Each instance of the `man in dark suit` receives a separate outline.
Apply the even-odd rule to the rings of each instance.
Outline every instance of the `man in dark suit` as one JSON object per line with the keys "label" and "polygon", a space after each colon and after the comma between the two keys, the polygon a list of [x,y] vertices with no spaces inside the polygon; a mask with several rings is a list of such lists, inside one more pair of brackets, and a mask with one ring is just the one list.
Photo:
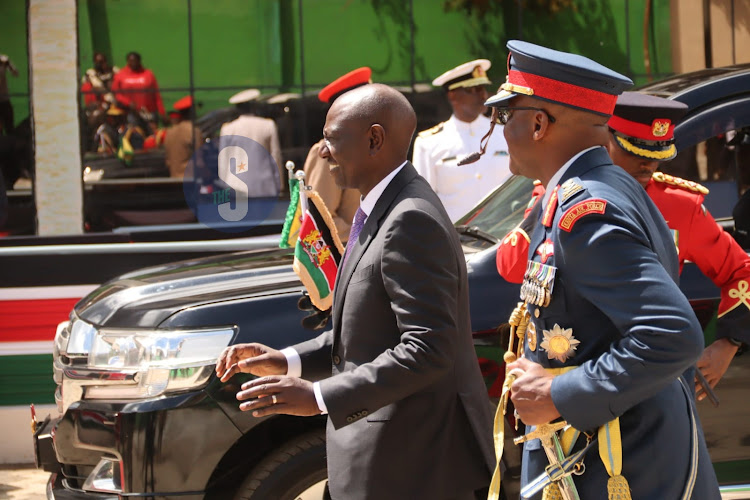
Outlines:
{"label": "man in dark suit", "polygon": [[[581,460],[586,469],[567,484],[547,484],[547,496],[573,483],[582,498],[639,499],[720,499],[717,483],[695,409],[692,391],[680,377],[701,355],[704,336],[688,302],[677,286],[679,267],[672,234],[652,201],[634,178],[613,164],[604,147],[609,141],[608,120],[614,109],[617,97],[632,81],[586,58],[518,41],[510,41],[509,77],[496,96],[488,99],[508,141],[511,172],[542,181],[546,191],[531,240],[521,294],[529,327],[522,341],[522,357],[508,365],[513,405],[529,434],[542,425],[562,418],[571,426],[560,435],[566,455],[581,449],[592,439],[598,440]],[[550,463],[539,439],[529,440],[523,448],[522,487],[533,484]],[[527,491],[529,498],[542,498],[542,491]]]}
{"label": "man in dark suit", "polygon": [[416,123],[415,113],[403,95],[388,86],[372,84],[347,92],[335,101],[328,113],[321,152],[340,186],[358,189],[363,197],[352,227],[347,248],[337,279],[333,305],[333,329],[311,340],[279,352],[256,343],[228,348],[217,361],[217,374],[225,381],[239,370],[263,376],[243,385],[240,408],[261,416],[277,412],[303,416],[328,412],[327,447],[330,494],[335,499],[474,499],[474,491],[487,486],[494,461],[491,448],[491,418],[488,401],[471,340],[466,270],[463,252],[449,218],[435,193],[406,159]]}

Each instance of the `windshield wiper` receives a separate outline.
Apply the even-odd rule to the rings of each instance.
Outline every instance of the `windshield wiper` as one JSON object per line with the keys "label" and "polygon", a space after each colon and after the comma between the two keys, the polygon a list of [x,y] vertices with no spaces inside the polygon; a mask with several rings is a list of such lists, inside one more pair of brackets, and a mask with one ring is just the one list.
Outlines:
{"label": "windshield wiper", "polygon": [[495,244],[500,240],[489,233],[482,230],[476,226],[463,225],[459,225],[454,227],[460,235],[469,235],[474,237]]}

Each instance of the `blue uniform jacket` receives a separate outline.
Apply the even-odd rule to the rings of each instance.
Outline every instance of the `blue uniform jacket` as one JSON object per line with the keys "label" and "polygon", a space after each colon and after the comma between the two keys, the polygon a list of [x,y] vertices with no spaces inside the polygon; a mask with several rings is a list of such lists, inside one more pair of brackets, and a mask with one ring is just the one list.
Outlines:
{"label": "blue uniform jacket", "polygon": [[[594,430],[618,416],[621,422],[623,474],[629,483],[633,499],[720,499],[716,477],[708,455],[692,397],[678,377],[697,361],[703,349],[703,333],[684,294],[678,288],[678,260],[672,236],[660,213],[641,186],[623,170],[613,165],[604,147],[583,154],[567,170],[560,181],[557,207],[552,203],[546,218],[544,208],[529,247],[529,259],[557,267],[551,298],[546,307],[529,306],[536,343],[533,351],[527,338],[524,356],[546,367],[578,366],[552,380],[552,397],[556,407],[566,421],[578,430]],[[607,498],[607,473],[595,446],[585,457],[586,473],[574,478],[582,500]],[[580,342],[567,360],[550,359],[543,345],[546,335],[554,335],[555,325],[564,330],[572,328],[572,337]],[[548,461],[537,439],[524,445],[522,481],[523,486],[543,472]],[[577,447],[585,445],[582,437]]]}

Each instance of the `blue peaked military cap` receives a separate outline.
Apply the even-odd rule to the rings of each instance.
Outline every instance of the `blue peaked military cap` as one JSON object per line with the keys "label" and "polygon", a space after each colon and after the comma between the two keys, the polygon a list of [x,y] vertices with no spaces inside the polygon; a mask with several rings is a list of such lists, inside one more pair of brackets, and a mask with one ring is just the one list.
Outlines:
{"label": "blue peaked military cap", "polygon": [[509,51],[508,75],[505,83],[501,85],[498,93],[486,101],[485,105],[495,107],[508,107],[507,101],[518,95],[525,95],[551,102],[607,116],[612,114],[618,95],[633,85],[632,80],[588,58],[578,55],[554,50],[527,42],[511,39],[507,44]]}

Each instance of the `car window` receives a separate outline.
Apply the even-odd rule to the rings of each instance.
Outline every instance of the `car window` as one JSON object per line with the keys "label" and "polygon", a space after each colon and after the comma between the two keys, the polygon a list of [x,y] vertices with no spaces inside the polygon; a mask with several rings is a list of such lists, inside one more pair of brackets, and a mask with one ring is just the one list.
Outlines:
{"label": "car window", "polygon": [[501,239],[512,229],[521,222],[525,210],[530,200],[533,187],[533,180],[519,176],[512,176],[477,205],[465,216],[456,222],[456,226],[465,225],[474,226],[483,231]]}

